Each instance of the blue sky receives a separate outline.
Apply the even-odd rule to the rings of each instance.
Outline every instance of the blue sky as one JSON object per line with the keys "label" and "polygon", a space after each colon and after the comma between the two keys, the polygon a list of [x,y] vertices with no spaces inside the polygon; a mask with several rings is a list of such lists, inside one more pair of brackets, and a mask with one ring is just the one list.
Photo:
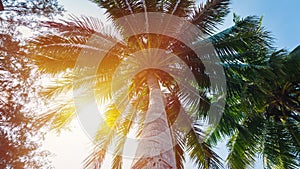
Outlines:
{"label": "blue sky", "polygon": [[[231,10],[237,14],[244,17],[250,15],[263,16],[263,24],[267,30],[271,31],[272,35],[276,38],[275,41],[275,45],[280,48],[284,48],[290,50],[291,50],[300,45],[300,9],[299,11],[300,4],[300,0],[232,0]],[[228,24],[228,20],[232,21],[232,14],[230,14],[227,19]]]}
{"label": "blue sky", "polygon": [[[300,17],[300,0],[232,0],[231,11],[243,17],[250,15],[264,16],[263,23],[267,30],[271,31],[276,40],[275,41],[275,46],[291,50],[300,44],[300,23],[298,18]],[[54,165],[58,169],[62,169],[66,167],[75,169],[79,167],[81,162],[91,149],[91,143],[80,128],[80,126],[76,119],[74,123],[75,129],[71,132],[63,132],[59,137],[52,133],[47,136],[45,147],[55,154],[53,158]],[[92,3],[87,0],[76,0],[76,4],[73,0],[60,0],[65,7],[66,10],[73,14],[80,15],[92,16],[100,18],[105,22],[104,10],[97,7],[97,5]],[[229,27],[233,25],[232,18],[233,14],[230,13],[221,29]],[[226,150],[223,142],[221,143],[217,149],[221,156],[224,156]],[[254,168],[257,169],[261,168],[261,163],[258,163]],[[191,164],[189,163],[187,168],[191,168]],[[109,165],[109,161],[105,163]]]}

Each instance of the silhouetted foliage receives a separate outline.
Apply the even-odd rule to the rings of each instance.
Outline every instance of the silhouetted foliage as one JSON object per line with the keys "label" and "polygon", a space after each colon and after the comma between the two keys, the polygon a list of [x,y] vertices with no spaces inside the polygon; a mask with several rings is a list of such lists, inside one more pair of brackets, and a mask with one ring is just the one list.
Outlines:
{"label": "silhouetted foliage", "polygon": [[[20,46],[20,42],[12,38],[13,34],[8,31],[14,31],[10,26],[8,30],[1,30],[0,35],[0,87],[1,91],[0,100],[0,158],[0,168],[13,168],[17,169],[22,168],[39,168],[48,165],[47,159],[44,157],[48,154],[39,150],[40,142],[43,138],[43,134],[33,125],[35,124],[34,120],[36,113],[34,109],[38,104],[34,101],[36,100],[35,96],[36,92],[34,81],[36,78],[32,73],[32,67],[30,61],[24,56],[24,52]],[[1,23],[0,21],[0,26],[4,26]]]}
{"label": "silhouetted foliage", "polygon": [[25,17],[29,15],[44,16],[49,17],[57,14],[62,13],[63,9],[64,8],[60,5],[59,5],[57,0],[24,0],[2,0],[4,8],[7,13],[11,12],[10,14],[15,16],[21,16]]}
{"label": "silhouetted foliage", "polygon": [[3,0],[4,11],[0,11],[0,92],[1,90],[0,99],[0,168],[7,169],[15,169],[28,168],[32,169],[41,168],[50,168],[50,163],[47,159],[49,152],[39,149],[44,138],[44,133],[36,125],[36,117],[39,110],[39,100],[37,97],[37,91],[38,87],[36,83],[38,75],[31,60],[26,57],[26,51],[23,45],[25,40],[19,26],[27,26],[33,23],[30,18],[53,15],[59,13],[62,9],[57,3],[57,1],[48,1],[49,3],[42,1],[23,1]]}

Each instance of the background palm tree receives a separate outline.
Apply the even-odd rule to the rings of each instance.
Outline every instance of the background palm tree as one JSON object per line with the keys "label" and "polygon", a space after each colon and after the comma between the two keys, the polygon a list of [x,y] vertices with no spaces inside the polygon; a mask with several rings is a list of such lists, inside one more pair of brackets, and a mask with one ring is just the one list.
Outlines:
{"label": "background palm tree", "polygon": [[[276,52],[270,45],[269,39],[268,41],[258,40],[266,44],[264,46],[256,45],[256,41],[242,42],[233,46],[238,53],[225,53],[225,57],[220,53],[226,73],[228,88],[227,104],[223,116],[217,128],[213,131],[207,142],[214,144],[225,138],[229,140],[227,144],[229,151],[227,159],[229,168],[240,168],[253,167],[257,156],[263,156],[264,164],[264,168],[297,168],[299,164],[299,133],[299,78],[297,78],[299,73],[299,47],[289,54],[283,50]],[[219,33],[220,37],[227,37],[223,34],[229,32],[235,33],[234,29],[262,30],[261,19],[248,17],[243,20],[235,15],[236,26],[242,23],[246,27],[234,27]],[[255,36],[249,34],[245,31],[246,37],[251,38]],[[270,37],[266,31],[261,37]]]}
{"label": "background palm tree", "polygon": [[[248,72],[241,77],[245,80],[238,78],[245,86],[241,91],[244,95],[239,95],[233,104],[231,104],[230,113],[224,113],[223,119],[229,118],[230,123],[226,128],[220,124],[218,129],[213,132],[211,139],[214,140],[222,135],[230,138],[228,145],[230,153],[227,159],[231,168],[239,168],[242,166],[253,166],[257,155],[262,155],[265,168],[297,168],[299,165],[299,142],[299,91],[299,78],[294,78],[298,75],[299,55],[299,47],[289,54],[281,51],[270,54],[262,65],[243,65],[239,65],[241,71],[246,69],[246,67],[250,66],[253,73]],[[236,106],[240,107],[237,110]],[[227,123],[222,119],[222,122]],[[250,81],[246,82],[248,78]]]}
{"label": "background palm tree", "polygon": [[[202,137],[196,133],[201,130],[196,123],[193,130],[182,136],[181,130],[169,129],[176,144],[175,148],[163,158],[156,156],[152,158],[141,158],[134,161],[133,168],[142,168],[151,165],[160,166],[163,162],[167,162],[165,167],[170,166],[183,169],[184,150],[198,167],[208,168],[221,166],[219,158],[209,147],[225,136],[231,138],[229,143],[230,153],[227,159],[230,168],[245,168],[254,163],[256,153],[263,153],[266,165],[279,167],[284,166],[292,167],[296,165],[294,158],[298,156],[299,139],[295,137],[290,143],[280,141],[276,132],[274,133],[273,127],[284,127],[283,123],[276,122],[272,119],[281,119],[284,114],[275,115],[272,111],[267,111],[267,107],[283,110],[269,93],[281,86],[283,82],[274,87],[272,83],[267,83],[276,78],[270,79],[269,74],[273,71],[270,65],[274,63],[270,60],[272,54],[271,39],[269,33],[262,28],[260,18],[250,17],[243,19],[235,16],[235,26],[216,34],[216,26],[222,22],[224,17],[229,11],[229,0],[211,0],[195,8],[194,1],[133,1],[95,1],[102,7],[106,9],[109,17],[114,20],[127,15],[142,12],[160,12],[167,13],[182,17],[195,25],[205,33],[209,35],[208,39],[213,43],[225,69],[229,93],[224,114],[219,126],[211,132],[206,144]],[[111,98],[111,92],[110,88],[115,71],[123,60],[131,54],[142,49],[155,48],[163,49],[176,54],[186,63],[196,78],[202,100],[199,111],[197,109],[198,118],[205,116],[210,104],[214,99],[207,98],[207,91],[213,90],[208,79],[202,62],[188,47],[177,40],[166,36],[150,34],[143,34],[123,39],[118,39],[114,32],[104,30],[102,25],[97,19],[82,17],[60,23],[52,22],[45,23],[49,28],[53,28],[57,32],[36,38],[31,44],[36,62],[42,72],[52,75],[55,83],[48,86],[42,94],[51,100],[51,110],[41,119],[41,123],[51,121],[53,129],[60,129],[68,124],[74,115],[75,108],[72,97],[65,96],[66,93],[70,93],[72,88],[79,89],[83,96],[94,89],[99,103]],[[120,107],[113,103],[108,105],[104,114],[105,122],[100,127],[95,140],[96,145],[94,152],[87,158],[86,167],[100,168],[109,147],[113,140],[117,140],[112,168],[122,168],[122,154],[127,135],[133,126],[133,121],[137,119],[141,138],[157,128],[141,124],[146,119],[151,107],[152,92],[159,91],[160,98],[166,97],[167,103],[165,109],[160,102],[155,102],[163,110],[162,114],[166,114],[163,120],[166,128],[174,122],[181,107],[198,103],[191,97],[186,97],[185,104],[180,96],[184,91],[179,90],[177,81],[162,71],[149,69],[135,76],[131,81],[129,93],[130,98],[128,102],[120,102],[127,106]],[[98,42],[115,43],[114,48],[108,52],[96,75],[97,79],[96,86],[91,82],[94,78],[88,68],[79,70],[75,77],[73,70],[80,51],[84,49],[87,54],[93,56],[96,51],[102,51],[98,44],[86,44],[91,36],[96,34]],[[288,122],[290,128],[294,132],[285,132],[284,140],[288,139],[289,133],[299,132],[299,126],[293,122]],[[292,120],[298,110],[299,104],[292,101],[294,110],[285,118]],[[281,158],[274,158],[274,151],[278,151],[278,147],[284,147],[285,151],[280,151]],[[165,95],[159,88],[158,82],[168,91]],[[294,94],[290,94],[294,101],[300,98]],[[292,85],[297,92],[299,87]],[[122,24],[117,26],[122,30]],[[153,85],[148,84],[152,80]],[[150,74],[149,78],[145,74]]]}

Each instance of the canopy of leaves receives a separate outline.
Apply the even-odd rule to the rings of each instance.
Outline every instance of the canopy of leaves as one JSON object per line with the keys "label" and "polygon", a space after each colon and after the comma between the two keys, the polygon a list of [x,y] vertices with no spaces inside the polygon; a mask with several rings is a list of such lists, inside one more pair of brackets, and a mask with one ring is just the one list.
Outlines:
{"label": "canopy of leaves", "polygon": [[38,88],[35,83],[38,78],[36,70],[31,60],[26,57],[26,51],[24,47],[24,40],[18,26],[28,26],[33,21],[32,19],[39,16],[49,16],[61,11],[63,9],[58,5],[56,1],[18,1],[4,0],[2,5],[4,6],[4,11],[0,11],[0,92],[0,151],[0,168],[6,169],[11,168],[15,169],[26,168],[50,168],[50,162],[46,159],[49,153],[40,149],[44,134],[36,124],[36,119],[39,103],[36,97]]}
{"label": "canopy of leaves", "polygon": [[[33,110],[34,106],[37,106],[33,98],[36,88],[34,85],[34,77],[31,72],[32,67],[30,66],[30,62],[24,55],[24,50],[21,49],[20,43],[12,38],[13,34],[7,30],[1,30],[0,35],[0,88],[1,92],[0,99],[0,149],[1,150],[0,157],[0,168],[39,168],[49,166],[49,162],[46,158],[48,153],[39,149],[41,143],[33,140],[41,140],[43,137],[43,133],[36,128],[34,119],[36,115]],[[0,26],[3,26],[1,21]]]}

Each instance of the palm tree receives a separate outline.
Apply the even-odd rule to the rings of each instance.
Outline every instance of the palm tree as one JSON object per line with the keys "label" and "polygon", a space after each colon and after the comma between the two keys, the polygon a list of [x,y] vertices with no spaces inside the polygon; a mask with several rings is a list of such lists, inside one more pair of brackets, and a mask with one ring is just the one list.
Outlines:
{"label": "palm tree", "polygon": [[[254,44],[244,43],[234,45],[237,50],[243,49],[243,46],[251,46],[252,50],[246,50],[237,54],[233,54],[234,58],[226,56],[223,64],[226,72],[228,92],[227,102],[224,114],[217,128],[212,132],[208,141],[211,144],[216,144],[219,139],[229,138],[227,145],[229,149],[229,153],[227,160],[229,168],[243,168],[252,167],[258,156],[263,156],[264,168],[295,168],[299,167],[299,137],[299,77],[299,47],[289,54],[282,50],[277,52],[273,52],[273,48],[259,46]],[[261,19],[258,18],[253,20],[257,28],[254,29],[262,29],[261,23]],[[250,22],[249,18],[243,20],[235,15],[235,22]],[[221,37],[226,37],[223,35],[229,31],[233,32],[234,27],[218,34]],[[253,29],[249,24],[245,29]],[[270,36],[266,34],[261,36]]]}
{"label": "palm tree", "polygon": [[[216,98],[210,98],[208,93],[212,91],[216,92],[217,86],[211,86],[202,62],[194,52],[185,44],[173,38],[162,35],[145,33],[125,38],[118,38],[113,31],[103,29],[103,24],[96,19],[84,17],[80,18],[74,17],[71,21],[55,22],[46,22],[49,28],[56,29],[53,33],[38,37],[30,44],[33,50],[33,56],[38,66],[42,72],[52,75],[55,83],[47,87],[42,94],[48,98],[52,104],[51,110],[41,119],[41,123],[52,121],[52,129],[60,129],[66,126],[75,114],[74,98],[65,95],[73,90],[86,101],[90,92],[95,93],[98,103],[114,100],[105,107],[104,122],[99,128],[95,140],[96,145],[94,152],[87,158],[86,167],[100,168],[110,145],[115,145],[112,168],[122,168],[122,156],[127,135],[136,127],[138,137],[142,140],[139,144],[136,154],[138,158],[133,161],[132,168],[182,168],[186,153],[198,167],[205,168],[213,167],[217,168],[221,166],[220,158],[210,149],[210,144],[217,142],[220,137],[225,135],[232,136],[240,133],[250,126],[254,132],[248,137],[242,137],[243,141],[260,131],[257,125],[244,125],[252,122],[256,116],[247,108],[247,104],[255,104],[253,111],[262,107],[261,101],[255,101],[254,97],[255,91],[244,91],[254,81],[256,85],[257,80],[244,77],[250,72],[252,76],[259,71],[251,72],[266,64],[267,55],[271,48],[269,33],[262,28],[260,20],[255,17],[249,17],[242,19],[235,17],[235,25],[231,28],[216,34],[216,27],[229,12],[229,0],[210,0],[196,8],[193,1],[135,1],[97,1],[101,7],[105,8],[110,18],[114,21],[121,17],[142,12],[158,12],[171,14],[183,18],[196,26],[207,35],[205,40],[192,39],[191,44],[202,46],[202,42],[208,40],[213,44],[218,55],[222,60],[228,80],[229,98],[227,102],[224,116],[218,128],[214,130],[206,144],[196,120],[206,116],[210,105]],[[174,124],[182,108],[198,106],[199,102],[186,90],[181,90],[179,86],[180,81],[176,80],[166,72],[156,69],[147,69],[135,75],[126,86],[118,86],[120,90],[114,93],[111,89],[114,79],[114,75],[124,60],[129,60],[131,55],[141,50],[153,49],[158,48],[176,54],[187,66],[196,78],[193,82],[182,80],[187,86],[197,86],[197,95],[201,99],[199,109],[189,112],[187,108],[181,120],[189,122],[188,126],[170,127]],[[240,159],[241,168],[244,168],[254,160],[242,157],[253,158],[254,151],[249,150],[245,141],[240,144],[232,144],[233,150],[228,159],[231,168],[237,168]],[[92,73],[89,67],[75,69],[77,60],[83,49],[85,56],[93,56],[103,51],[107,53],[102,61],[96,74]],[[121,37],[126,31],[124,25],[116,24],[116,31],[120,31]],[[169,67],[168,55],[159,63]],[[126,74],[130,74],[130,68],[122,69],[123,77],[127,78]],[[175,143],[172,149],[165,149],[165,144]],[[245,94],[253,95],[244,105]],[[105,44],[115,44],[110,50],[106,50]],[[189,118],[188,114],[197,114],[193,121]],[[90,44],[89,41],[92,35],[97,40]],[[181,72],[183,67],[180,63],[176,71]],[[165,131],[163,137],[156,137],[161,131]],[[148,123],[154,115],[160,117]],[[189,127],[193,128],[187,132],[182,130]],[[219,94],[224,92],[222,88],[218,88]],[[236,142],[240,136],[236,136],[232,142]],[[128,91],[126,95],[122,94],[123,90]],[[267,139],[264,143],[271,143]],[[241,155],[244,151],[247,155]],[[150,137],[155,139],[145,139]],[[244,113],[235,113],[239,111]]]}
{"label": "palm tree", "polygon": [[[236,123],[231,122],[232,128],[235,128],[232,133],[224,133],[221,128],[215,132],[216,135],[225,135],[230,138],[228,145],[230,152],[227,160],[231,168],[237,168],[251,166],[253,165],[257,155],[262,155],[264,162],[264,168],[295,168],[299,167],[299,109],[299,79],[294,77],[298,76],[299,54],[299,48],[288,54],[280,52],[271,53],[269,61],[267,59],[264,65],[256,69],[252,68],[254,74],[246,77],[256,79],[243,90],[253,90],[245,93],[240,99],[245,101],[236,106],[243,106],[236,112],[233,108],[227,118],[231,119],[235,119]],[[243,112],[243,116],[238,119],[233,117],[237,113]],[[252,103],[254,105],[248,105]],[[247,112],[251,110],[251,113]]]}

